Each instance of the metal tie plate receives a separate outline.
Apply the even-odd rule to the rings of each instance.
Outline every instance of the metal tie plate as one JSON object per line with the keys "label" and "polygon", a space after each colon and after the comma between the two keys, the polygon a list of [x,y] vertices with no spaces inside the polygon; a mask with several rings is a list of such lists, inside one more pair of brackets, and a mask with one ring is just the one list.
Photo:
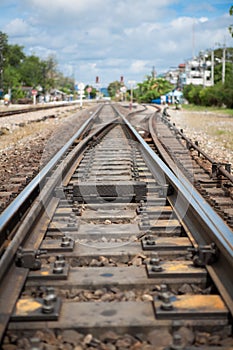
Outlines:
{"label": "metal tie plate", "polygon": [[153,303],[155,311],[156,317],[159,319],[200,319],[223,319],[228,323],[228,318],[229,312],[220,296],[216,295],[173,295],[164,300],[156,299]]}

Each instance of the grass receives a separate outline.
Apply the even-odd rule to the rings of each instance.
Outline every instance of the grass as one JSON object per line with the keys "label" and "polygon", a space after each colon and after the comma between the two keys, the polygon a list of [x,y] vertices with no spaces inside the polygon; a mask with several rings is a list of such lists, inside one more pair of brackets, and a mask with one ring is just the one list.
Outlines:
{"label": "grass", "polygon": [[209,107],[201,106],[190,104],[183,104],[182,107],[182,109],[189,111],[191,111],[196,112],[194,111],[201,112],[210,112],[218,114],[224,114],[233,117],[233,109],[229,109],[222,107],[223,108],[217,107]]}
{"label": "grass", "polygon": [[211,134],[216,138],[217,142],[219,142],[223,144],[225,148],[232,150],[233,150],[233,141],[232,134],[231,130],[226,130],[214,128],[212,126],[212,130],[210,131],[210,135]]}

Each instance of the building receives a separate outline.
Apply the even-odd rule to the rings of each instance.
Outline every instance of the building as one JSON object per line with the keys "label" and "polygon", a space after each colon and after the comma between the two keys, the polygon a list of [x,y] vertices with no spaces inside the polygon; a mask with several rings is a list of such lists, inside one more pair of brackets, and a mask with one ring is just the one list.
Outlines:
{"label": "building", "polygon": [[191,84],[196,85],[201,85],[204,87],[208,87],[213,85],[211,78],[211,62],[209,61],[205,61],[205,57],[200,57],[192,59],[186,62],[185,73],[185,84],[187,85]]}
{"label": "building", "polygon": [[200,56],[192,59],[180,64],[177,68],[170,70],[165,74],[165,78],[172,84],[177,88],[182,90],[183,86],[191,84],[196,85],[200,85],[204,87],[213,86],[212,73],[212,66],[211,61],[206,61],[204,56]]}

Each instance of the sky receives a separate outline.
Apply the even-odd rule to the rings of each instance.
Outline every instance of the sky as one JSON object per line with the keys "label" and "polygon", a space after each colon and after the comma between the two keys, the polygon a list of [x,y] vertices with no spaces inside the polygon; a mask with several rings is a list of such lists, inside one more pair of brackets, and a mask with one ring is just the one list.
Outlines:
{"label": "sky", "polygon": [[224,46],[233,47],[233,40],[229,33],[228,28],[233,22],[233,16],[229,15],[230,6],[233,5],[233,1],[215,0],[204,1],[200,0],[189,1],[185,0],[0,0],[0,30],[8,35],[8,44],[17,44],[24,47],[24,51],[27,55],[34,54],[45,60],[50,55],[54,55],[58,63],[58,68],[64,75],[75,78],[75,82],[94,85],[97,76],[99,77],[100,85],[104,87],[123,76],[125,85],[129,86],[129,81],[142,82],[146,76],[151,74],[153,67],[158,75],[178,66],[203,51],[209,50]]}

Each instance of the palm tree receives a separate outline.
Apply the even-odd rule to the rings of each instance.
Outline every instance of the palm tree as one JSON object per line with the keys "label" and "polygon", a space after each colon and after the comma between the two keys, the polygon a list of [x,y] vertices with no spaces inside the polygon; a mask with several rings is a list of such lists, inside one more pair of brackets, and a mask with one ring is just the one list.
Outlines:
{"label": "palm tree", "polygon": [[143,83],[138,83],[138,88],[136,92],[135,91],[138,101],[141,102],[151,102],[151,100],[158,98],[162,95],[163,95],[170,91],[173,87],[166,79],[160,78],[155,78],[151,76],[147,76],[145,81],[141,82]]}

